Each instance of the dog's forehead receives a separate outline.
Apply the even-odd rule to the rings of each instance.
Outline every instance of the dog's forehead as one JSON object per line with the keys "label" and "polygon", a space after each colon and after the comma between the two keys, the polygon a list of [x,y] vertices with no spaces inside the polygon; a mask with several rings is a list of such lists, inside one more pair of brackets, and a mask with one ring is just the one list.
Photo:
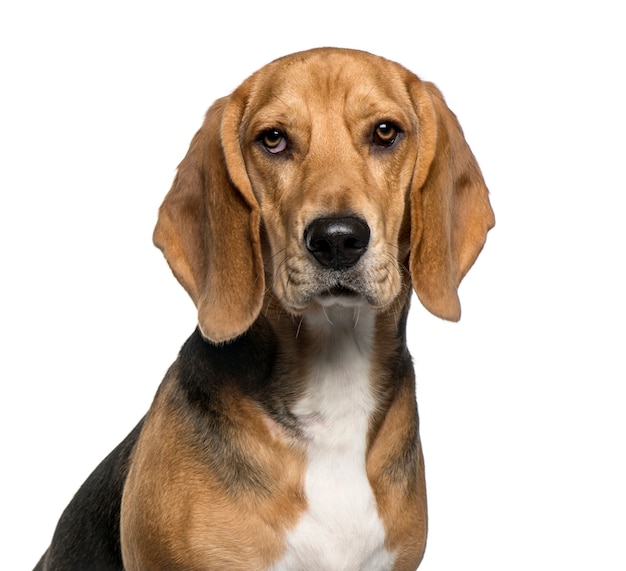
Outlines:
{"label": "dog's forehead", "polygon": [[262,108],[274,105],[293,107],[304,100],[310,106],[325,106],[353,104],[364,106],[394,102],[399,105],[410,103],[407,87],[408,78],[413,75],[400,65],[385,59],[365,52],[328,48],[299,53],[276,60],[262,68],[250,78],[248,87],[253,96],[248,99],[250,113],[254,113]]}

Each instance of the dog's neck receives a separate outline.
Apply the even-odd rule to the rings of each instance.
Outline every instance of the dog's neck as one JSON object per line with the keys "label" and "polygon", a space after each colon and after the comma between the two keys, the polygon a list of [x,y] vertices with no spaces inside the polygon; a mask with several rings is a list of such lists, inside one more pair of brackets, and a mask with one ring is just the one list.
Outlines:
{"label": "dog's neck", "polygon": [[307,314],[304,319],[307,336],[311,342],[307,344],[305,383],[305,390],[293,409],[304,427],[327,425],[331,431],[334,424],[341,425],[346,417],[352,417],[356,424],[363,422],[366,431],[369,417],[375,406],[370,385],[374,350],[376,315],[369,307],[337,307],[331,306],[317,312]]}
{"label": "dog's neck", "polygon": [[[366,401],[373,399],[373,406],[366,402],[369,413],[368,440],[374,437],[392,402],[403,386],[413,382],[412,366],[406,345],[406,318],[408,311],[410,290],[406,288],[406,294],[384,311],[366,307],[317,307],[303,316],[289,316],[277,302],[267,306],[253,325],[244,335],[225,345],[215,345],[202,340],[199,331],[190,339],[182,350],[180,381],[187,398],[201,408],[219,401],[234,390],[258,403],[268,416],[268,422],[297,438],[306,437],[308,421],[323,410],[312,400],[302,401],[306,394],[317,388],[320,395],[333,395],[327,389],[350,389]],[[328,414],[342,414],[338,403],[334,410],[327,410]],[[348,399],[343,399],[343,411],[353,406]]]}
{"label": "dog's neck", "polygon": [[[273,332],[277,348],[275,370],[279,373],[274,379],[271,394],[281,394],[282,403],[287,403],[284,412],[294,413],[305,412],[295,404],[307,390],[317,387],[319,394],[333,394],[327,390],[336,385],[346,388],[358,383],[367,388],[375,402],[370,420],[370,430],[376,430],[377,419],[382,418],[398,390],[401,383],[407,381],[407,367],[412,366],[406,345],[406,317],[408,312],[411,290],[407,287],[393,305],[381,311],[367,306],[316,305],[301,316],[288,316],[276,302],[266,307],[262,315]],[[314,414],[314,407],[307,414]]]}
{"label": "dog's neck", "polygon": [[320,307],[304,315],[302,319],[303,335],[307,336],[307,345],[310,345],[313,360],[317,363],[321,361],[331,366],[346,368],[351,355],[346,355],[346,349],[369,359],[373,350],[376,322],[376,312],[367,306],[350,306],[332,305],[325,307]]}

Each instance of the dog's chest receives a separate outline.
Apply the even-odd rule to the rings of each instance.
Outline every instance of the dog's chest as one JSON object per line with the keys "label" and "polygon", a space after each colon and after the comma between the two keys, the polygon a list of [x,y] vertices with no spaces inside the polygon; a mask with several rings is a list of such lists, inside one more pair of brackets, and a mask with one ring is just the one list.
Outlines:
{"label": "dog's chest", "polygon": [[314,569],[319,570],[380,570],[391,569],[394,558],[384,547],[385,532],[377,512],[376,501],[366,473],[366,439],[369,421],[375,405],[370,387],[371,343],[374,315],[361,316],[356,327],[352,318],[343,323],[339,316],[333,316],[333,324],[321,324],[319,355],[314,359],[307,390],[292,411],[300,420],[307,443],[307,468],[305,478],[307,509],[295,527],[288,534],[286,540],[287,548],[282,558],[272,567],[273,571]]}

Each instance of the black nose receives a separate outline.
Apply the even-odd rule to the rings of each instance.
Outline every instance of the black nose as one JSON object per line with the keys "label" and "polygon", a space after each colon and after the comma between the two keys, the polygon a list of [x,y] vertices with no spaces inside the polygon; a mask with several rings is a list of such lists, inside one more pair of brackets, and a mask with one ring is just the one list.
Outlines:
{"label": "black nose", "polygon": [[370,229],[364,221],[355,217],[330,217],[316,219],[309,224],[305,230],[304,235],[305,244],[309,251],[322,266],[337,270],[348,268],[356,264],[367,249],[370,237]]}

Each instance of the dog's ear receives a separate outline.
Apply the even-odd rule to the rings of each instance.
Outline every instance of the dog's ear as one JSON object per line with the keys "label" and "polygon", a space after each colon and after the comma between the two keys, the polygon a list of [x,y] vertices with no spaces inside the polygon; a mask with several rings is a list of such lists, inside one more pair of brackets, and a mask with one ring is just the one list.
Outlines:
{"label": "dog's ear", "polygon": [[466,141],[456,117],[447,106],[439,90],[432,84],[416,80],[412,83],[411,92],[418,119],[418,154],[411,192],[411,239],[410,270],[414,288],[421,302],[431,313],[447,320],[458,321],[461,313],[457,289],[462,279],[475,261],[485,242],[488,230],[494,226],[495,220],[489,201],[487,188],[478,165]]}
{"label": "dog's ear", "polygon": [[260,312],[265,284],[260,241],[260,209],[252,191],[243,161],[237,132],[243,111],[242,101],[231,96],[217,101],[208,111],[203,125],[193,139],[187,154],[181,163],[171,189],[161,206],[153,238],[156,246],[161,249],[173,273],[186,290],[197,307],[199,328],[206,339],[215,343],[230,341],[243,333],[252,325]]}

